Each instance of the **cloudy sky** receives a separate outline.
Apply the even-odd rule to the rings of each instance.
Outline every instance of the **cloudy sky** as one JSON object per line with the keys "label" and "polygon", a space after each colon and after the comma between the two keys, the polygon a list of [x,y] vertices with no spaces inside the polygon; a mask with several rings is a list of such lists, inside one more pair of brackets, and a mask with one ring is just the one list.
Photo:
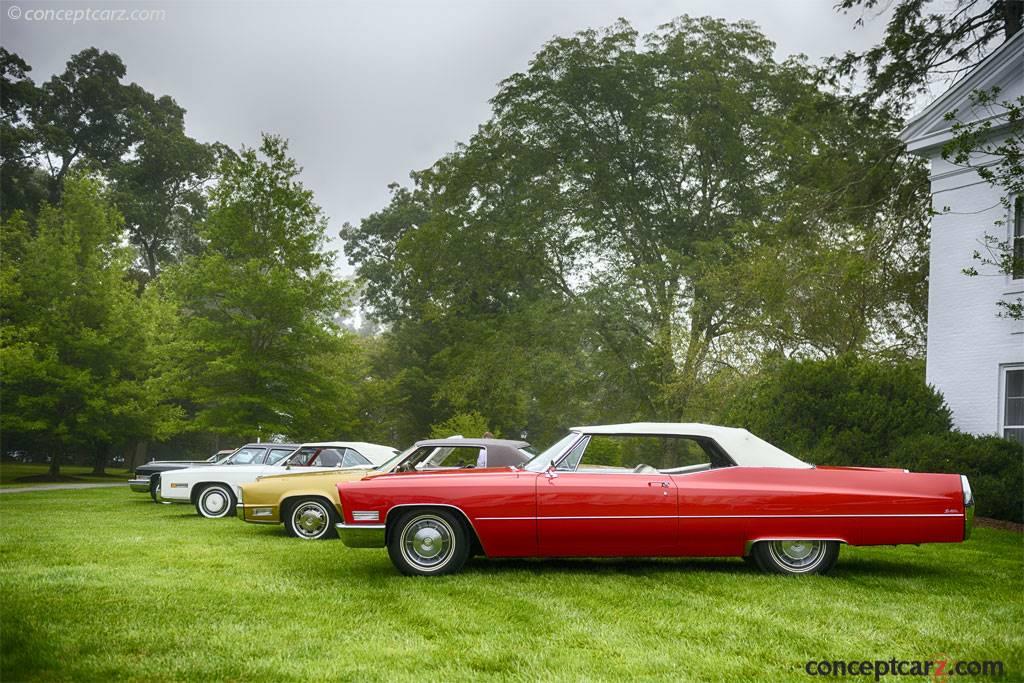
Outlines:
{"label": "cloudy sky", "polygon": [[[23,57],[33,68],[31,75],[38,83],[62,70],[69,55],[90,46],[120,54],[128,69],[128,78],[157,95],[169,94],[186,109],[189,133],[202,141],[219,141],[235,146],[257,143],[261,130],[289,137],[293,154],[305,169],[303,178],[331,219],[332,236],[345,220],[353,222],[386,204],[388,182],[405,182],[411,170],[424,168],[468,136],[490,115],[488,102],[500,80],[527,67],[530,57],[550,38],[587,28],[607,26],[622,16],[644,33],[680,14],[754,20],[776,44],[779,58],[799,52],[816,61],[826,56],[875,44],[884,29],[884,19],[867,15],[864,27],[854,28],[856,16],[836,13],[833,0],[447,0],[303,2],[189,2],[105,3],[88,0],[61,3],[1,0],[0,44]],[[147,21],[75,21],[73,15],[39,13],[39,9],[97,9],[162,10],[163,16]]]}

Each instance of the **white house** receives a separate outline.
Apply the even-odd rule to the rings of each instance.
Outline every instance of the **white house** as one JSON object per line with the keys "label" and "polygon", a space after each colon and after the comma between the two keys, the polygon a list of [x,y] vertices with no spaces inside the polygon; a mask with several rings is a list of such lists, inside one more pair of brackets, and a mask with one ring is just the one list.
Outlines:
{"label": "white house", "polygon": [[[983,244],[986,234],[1004,239],[1024,250],[1024,198],[1007,197],[1005,189],[991,186],[972,169],[956,166],[941,159],[942,146],[951,139],[950,121],[944,120],[945,113],[956,110],[959,120],[980,120],[992,112],[973,111],[968,97],[973,91],[1001,87],[1000,100],[1014,99],[1024,94],[1024,30],[996,49],[967,76],[909,121],[901,136],[910,152],[929,159],[931,188],[935,212],[931,227],[926,375],[927,381],[941,391],[953,412],[956,428],[976,434],[996,434],[1024,442],[1024,323],[998,317],[997,300],[1012,301],[1024,296],[1024,272],[1007,275],[979,266],[979,276],[967,277],[962,269],[977,265],[972,256],[975,251],[986,253]],[[1005,130],[1005,121],[993,118],[994,136]],[[1009,212],[1001,199],[1009,199]]]}

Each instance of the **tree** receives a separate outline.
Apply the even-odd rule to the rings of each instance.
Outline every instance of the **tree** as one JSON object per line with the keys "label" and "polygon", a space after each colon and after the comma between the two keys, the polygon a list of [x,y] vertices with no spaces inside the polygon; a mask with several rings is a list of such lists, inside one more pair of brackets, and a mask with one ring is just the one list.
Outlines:
{"label": "tree", "polygon": [[59,199],[65,176],[78,161],[100,169],[108,168],[119,161],[140,138],[140,122],[153,105],[153,97],[138,85],[121,83],[126,72],[123,62],[116,54],[88,48],[71,57],[64,72],[54,76],[41,86],[31,117],[41,156],[50,174],[50,201],[56,203]]}
{"label": "tree", "polygon": [[190,429],[253,439],[284,435],[306,438],[334,437],[347,431],[356,418],[357,407],[351,400],[351,384],[359,380],[342,370],[359,366],[338,361],[356,353],[353,338],[335,325],[332,316],[344,306],[348,288],[332,274],[333,252],[323,251],[326,220],[310,193],[297,178],[301,170],[287,154],[287,143],[282,138],[267,135],[258,149],[245,148],[220,160],[218,184],[209,191],[209,215],[198,229],[206,249],[167,269],[157,282],[161,292],[177,305],[176,321],[160,344],[166,389],[194,413]]}
{"label": "tree", "polygon": [[[954,80],[974,67],[995,47],[1017,34],[1024,26],[1024,0],[958,0],[952,8],[923,0],[901,0],[894,5],[882,43],[860,54],[850,53],[829,61],[834,73],[833,83],[840,78],[853,76],[862,68],[868,80],[859,97],[862,103],[881,101],[892,111],[905,113],[933,80]],[[952,123],[953,138],[942,150],[943,159],[976,170],[983,180],[1007,192],[1003,199],[1004,208],[1012,214],[1009,197],[1021,193],[1024,182],[1022,163],[1024,156],[1024,98],[1000,99],[999,87],[990,90],[972,92],[969,112],[948,111],[944,118]],[[973,253],[976,264],[1008,274],[1024,270],[1024,246],[986,234],[984,250]],[[997,301],[1000,316],[1018,319],[1024,318],[1024,301],[1018,299]],[[838,6],[843,12],[859,6],[866,11],[878,7],[878,0],[843,0]],[[975,265],[964,269],[966,275],[975,276],[980,273]],[[997,221],[997,227],[1003,227],[1003,221]]]}
{"label": "tree", "polygon": [[39,92],[29,75],[31,68],[21,57],[0,47],[0,214],[6,218],[19,209],[33,216],[36,205],[46,196],[46,188],[33,161],[36,152],[34,131],[29,124],[30,113],[38,98]]}
{"label": "tree", "polygon": [[170,97],[164,96],[155,101],[145,117],[139,123],[139,145],[128,158],[112,164],[108,172],[114,183],[114,199],[124,215],[130,240],[139,250],[142,271],[145,279],[154,280],[162,266],[180,261],[185,255],[197,253],[201,246],[195,227],[205,212],[205,183],[211,178],[216,162],[216,146],[201,144],[184,133],[184,111]]}
{"label": "tree", "polygon": [[[850,52],[829,61],[836,77],[850,77],[862,70],[868,80],[860,98],[865,102],[881,101],[896,111],[905,112],[913,103],[913,98],[924,92],[933,79],[955,78],[977,64],[992,48],[1021,30],[1024,13],[1024,0],[958,0],[951,5],[930,0],[899,0],[888,8],[891,13],[882,42],[862,53]],[[842,0],[836,7],[845,13],[859,7],[864,13],[882,7],[880,0]],[[858,25],[865,23],[863,15],[857,21]]]}
{"label": "tree", "polygon": [[[1000,200],[1006,214],[1016,225],[1024,221],[1024,95],[1014,99],[1000,99],[1000,89],[996,87],[990,90],[973,92],[970,101],[973,117],[965,121],[959,120],[960,112],[947,112],[945,119],[952,122],[953,138],[943,147],[942,158],[955,164],[974,169],[983,180],[1004,192]],[[991,234],[984,235],[983,250],[975,250],[973,257],[977,265],[965,268],[963,272],[969,276],[978,276],[980,266],[1017,279],[1024,278],[1024,239],[1017,235],[1018,230],[1014,227],[1008,240]],[[998,316],[1019,320],[1024,319],[1024,299],[1019,297],[1011,300],[1001,299],[997,301]],[[995,224],[997,228],[1005,228],[1005,222],[999,219]]]}
{"label": "tree", "polygon": [[52,475],[56,477],[66,456],[78,450],[92,455],[96,471],[102,473],[109,449],[133,437],[160,434],[164,422],[173,418],[173,409],[159,405],[148,388],[147,315],[127,276],[131,254],[121,246],[122,222],[99,181],[95,177],[68,175],[61,205],[41,207],[34,236],[19,212],[3,223],[3,257],[0,280],[3,296],[0,350],[2,354],[4,407],[0,420],[4,432],[22,435],[50,450]]}
{"label": "tree", "polygon": [[[892,201],[887,177],[907,170],[894,162],[896,121],[875,109],[853,115],[841,96],[820,89],[816,72],[800,60],[774,61],[773,46],[752,24],[683,17],[642,38],[627,23],[552,40],[534,57],[527,72],[506,78],[493,100],[494,114],[467,143],[414,177],[415,188],[396,191],[389,208],[342,232],[373,308],[413,350],[440,414],[484,410],[502,430],[513,434],[525,425],[505,422],[506,415],[523,420],[556,383],[568,388],[553,406],[556,422],[573,416],[666,419],[685,417],[717,373],[746,365],[775,343],[788,352],[819,348],[825,354],[882,348],[889,333],[920,313],[920,285],[883,272],[899,265],[891,249],[918,265],[923,176],[912,174],[903,198],[914,197],[909,209]],[[862,297],[835,297],[835,272],[822,272],[815,256],[839,253],[842,267],[857,271]],[[762,276],[769,266],[799,250],[787,263],[780,278]],[[789,316],[790,337],[774,333],[782,316]],[[846,322],[840,336],[828,322]],[[506,391],[505,377],[521,389]],[[420,327],[417,344],[407,337]]]}

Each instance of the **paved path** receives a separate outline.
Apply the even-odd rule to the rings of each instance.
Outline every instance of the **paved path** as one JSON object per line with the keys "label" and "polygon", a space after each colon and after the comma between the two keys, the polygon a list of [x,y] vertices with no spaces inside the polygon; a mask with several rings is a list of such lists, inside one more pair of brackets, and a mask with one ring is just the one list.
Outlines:
{"label": "paved path", "polygon": [[0,494],[11,493],[19,493],[37,491],[71,490],[82,489],[102,488],[126,486],[128,482],[121,482],[119,483],[76,483],[60,484],[32,485],[5,487],[0,487]]}

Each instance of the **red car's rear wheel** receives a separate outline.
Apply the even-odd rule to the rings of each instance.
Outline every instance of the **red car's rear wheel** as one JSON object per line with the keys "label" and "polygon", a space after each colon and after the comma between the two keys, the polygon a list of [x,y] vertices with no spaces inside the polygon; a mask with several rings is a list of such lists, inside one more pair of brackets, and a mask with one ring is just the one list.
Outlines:
{"label": "red car's rear wheel", "polygon": [[830,570],[837,560],[839,552],[839,543],[835,541],[795,539],[789,540],[762,541],[755,544],[752,550],[752,555],[760,568],[766,572],[791,575],[804,574],[823,574]]}

